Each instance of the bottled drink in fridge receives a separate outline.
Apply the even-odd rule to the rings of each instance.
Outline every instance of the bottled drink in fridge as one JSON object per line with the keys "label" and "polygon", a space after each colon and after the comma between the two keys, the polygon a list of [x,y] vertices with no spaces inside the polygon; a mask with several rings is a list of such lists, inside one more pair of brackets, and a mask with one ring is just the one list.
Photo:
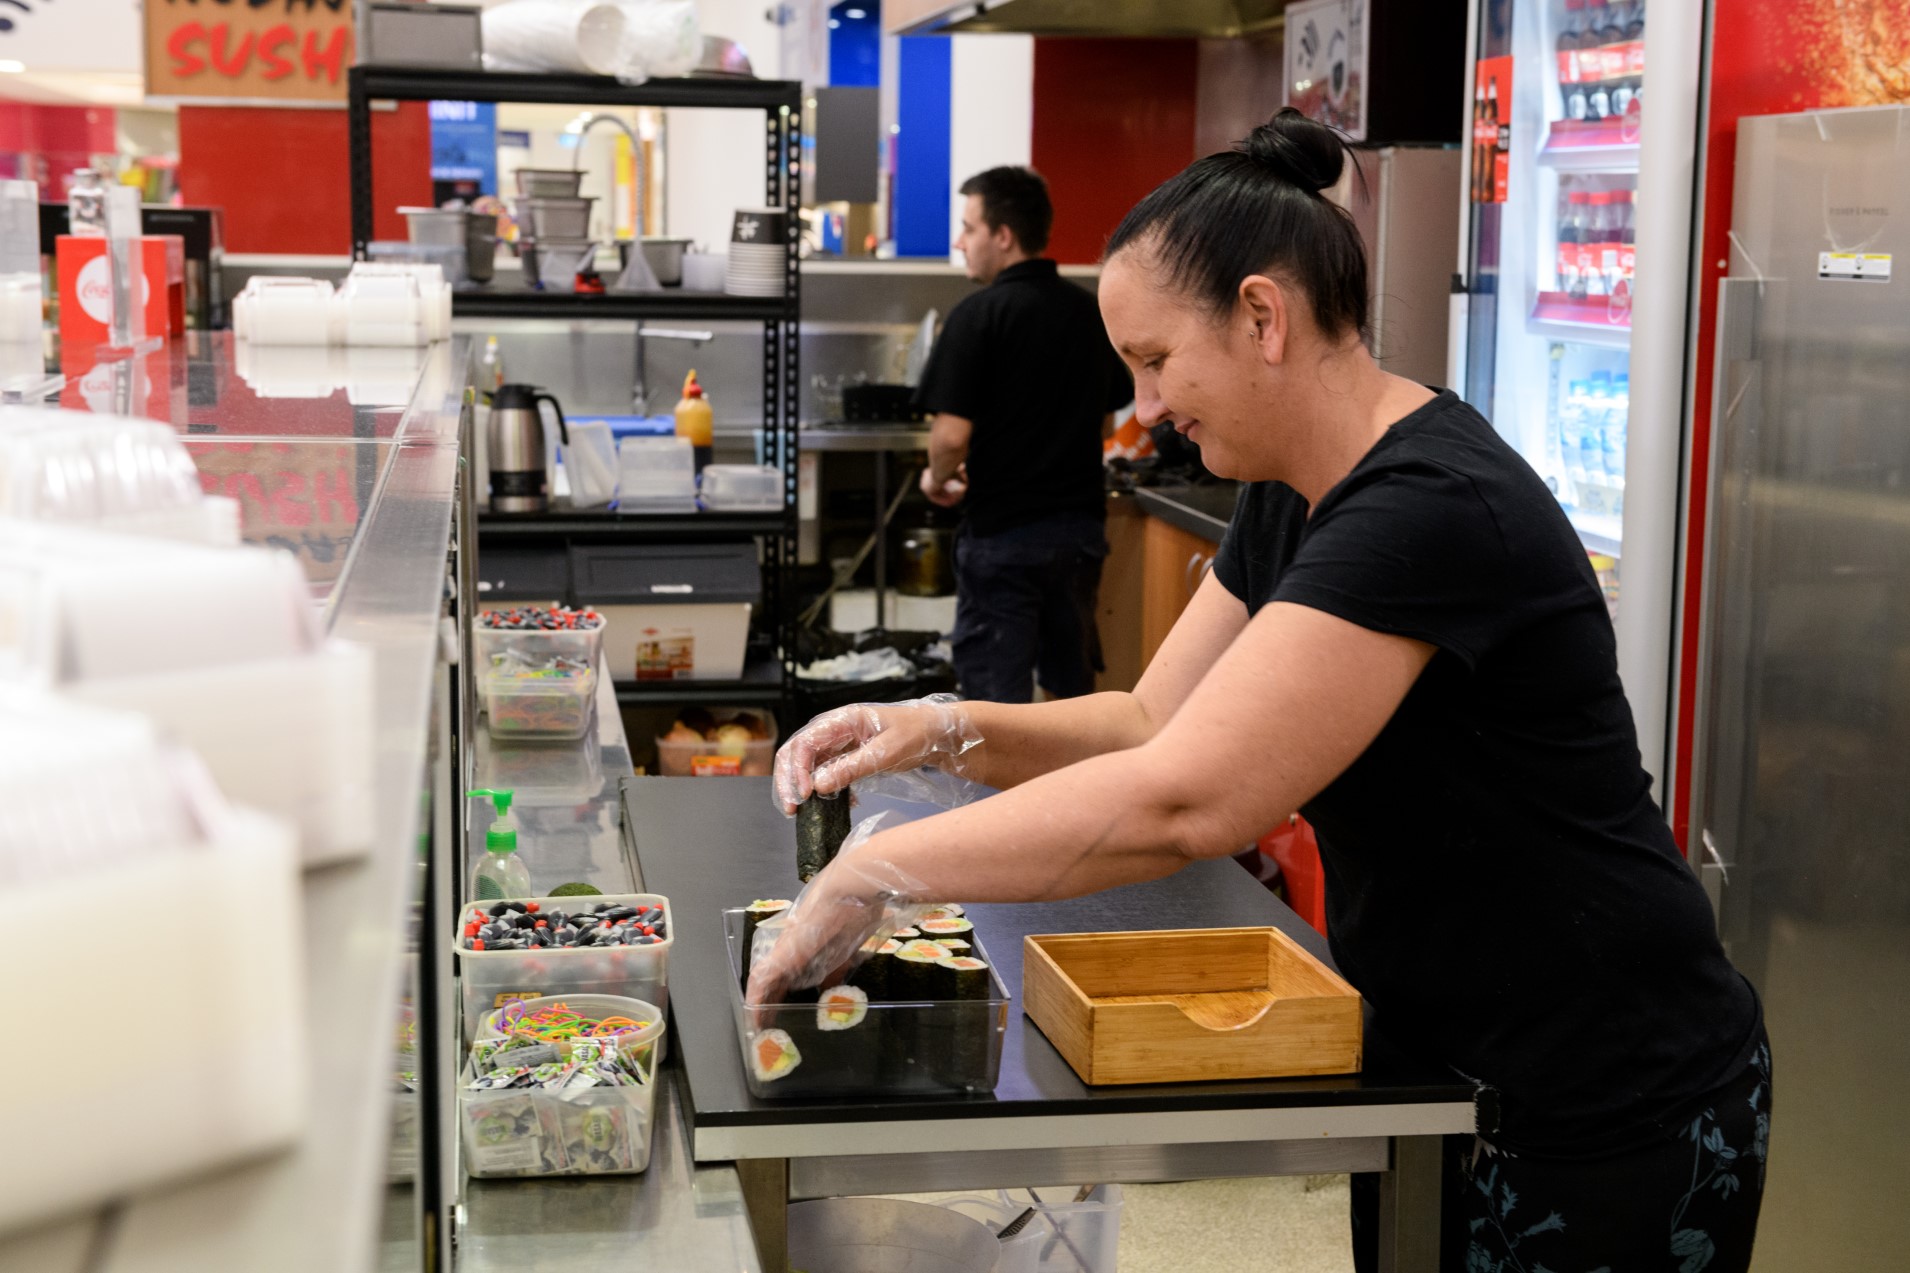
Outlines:
{"label": "bottled drink in fridge", "polygon": [[1560,411],[1560,446],[1565,467],[1573,483],[1582,488],[1588,477],[1584,462],[1584,436],[1586,421],[1587,388],[1584,381],[1574,380],[1568,383],[1567,392]]}
{"label": "bottled drink in fridge", "polygon": [[1628,294],[1634,285],[1635,265],[1635,191],[1619,191],[1613,193],[1613,207],[1618,255],[1618,278]]}
{"label": "bottled drink in fridge", "polygon": [[1587,92],[1587,119],[1601,120],[1611,116],[1610,83],[1605,79],[1604,40],[1610,28],[1610,6],[1607,0],[1588,0],[1588,15],[1578,60]]}
{"label": "bottled drink in fridge", "polygon": [[1602,256],[1607,226],[1609,206],[1603,194],[1587,192],[1576,197],[1585,200],[1578,252],[1578,297],[1608,295],[1602,271]]}
{"label": "bottled drink in fridge", "polygon": [[1563,20],[1555,43],[1557,71],[1564,117],[1570,119],[1584,119],[1586,114],[1586,100],[1578,62],[1578,54],[1582,44],[1586,17],[1585,0],[1566,0]]}
{"label": "bottled drink in fridge", "polygon": [[1572,297],[1584,297],[1585,293],[1584,265],[1585,239],[1588,229],[1589,196],[1587,192],[1575,190],[1569,193],[1567,218],[1561,227],[1559,258],[1560,289]]}
{"label": "bottled drink in fridge", "polygon": [[1605,481],[1609,491],[1608,499],[1609,511],[1615,516],[1622,516],[1628,424],[1629,393],[1628,374],[1621,373],[1613,377],[1611,403],[1607,421],[1602,434],[1602,456]]}

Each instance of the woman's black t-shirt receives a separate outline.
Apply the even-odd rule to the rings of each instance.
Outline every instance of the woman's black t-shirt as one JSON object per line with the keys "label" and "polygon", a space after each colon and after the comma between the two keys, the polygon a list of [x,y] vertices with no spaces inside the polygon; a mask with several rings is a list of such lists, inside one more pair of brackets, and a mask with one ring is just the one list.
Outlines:
{"label": "woman's black t-shirt", "polygon": [[1393,425],[1309,517],[1300,496],[1277,482],[1247,486],[1214,566],[1221,583],[1254,612],[1273,601],[1309,606],[1370,630],[1427,641],[1437,651],[1388,724],[1359,758],[1301,810],[1320,835],[1331,950],[1391,1037],[1500,1092],[1500,1140],[1510,1149],[1588,1155],[1632,1145],[1737,1072],[1757,1036],[1761,1013],[1753,991],[1722,954],[1708,902],[1653,800],[1617,669],[1614,633],[1588,557],[1551,493],[1484,419],[1448,391]]}

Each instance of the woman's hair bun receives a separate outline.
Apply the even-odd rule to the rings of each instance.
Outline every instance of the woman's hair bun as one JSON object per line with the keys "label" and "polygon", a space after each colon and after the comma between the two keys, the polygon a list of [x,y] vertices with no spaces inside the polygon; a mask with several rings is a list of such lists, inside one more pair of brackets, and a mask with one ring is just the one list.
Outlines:
{"label": "woman's hair bun", "polygon": [[1345,165],[1347,144],[1342,134],[1288,106],[1257,128],[1235,148],[1271,173],[1308,192],[1317,193],[1338,184]]}

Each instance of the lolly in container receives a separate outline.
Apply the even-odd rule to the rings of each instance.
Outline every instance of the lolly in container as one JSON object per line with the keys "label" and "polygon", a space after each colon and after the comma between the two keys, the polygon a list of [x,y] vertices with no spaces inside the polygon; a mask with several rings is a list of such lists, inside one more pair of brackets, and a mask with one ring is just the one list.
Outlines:
{"label": "lolly in container", "polygon": [[492,738],[507,739],[579,740],[589,733],[597,678],[594,669],[586,668],[581,675],[514,675],[507,669],[494,668],[483,673],[480,685]]}
{"label": "lolly in container", "polygon": [[[665,918],[664,940],[648,946],[548,948],[528,951],[466,949],[454,935],[453,950],[458,959],[466,1028],[475,1030],[484,1016],[511,999],[599,994],[623,996],[667,1008],[667,966],[676,926],[667,898],[652,893],[508,899],[538,904],[540,910],[584,911],[597,904],[663,906]],[[483,902],[465,906],[453,934],[462,933],[465,924],[497,902]]]}
{"label": "lolly in container", "polygon": [[[480,1071],[468,1058],[459,1083],[459,1118],[467,1171],[472,1177],[495,1177],[639,1173],[647,1169],[654,1121],[655,1071],[664,1025],[661,1009],[647,1002],[614,996],[571,996],[561,1001],[583,1013],[627,1015],[653,1024],[618,1044],[636,1059],[637,1085],[550,1090],[541,1088],[473,1090],[468,1086]],[[531,1010],[558,1002],[552,999],[533,999],[524,1005]],[[496,1036],[491,1031],[481,1030],[478,1039]]]}
{"label": "lolly in container", "polygon": [[[1011,996],[979,939],[970,933],[974,956],[988,962],[988,995],[971,1000],[870,1000],[862,1021],[848,1028],[823,1028],[816,1002],[757,1005],[745,1003],[746,958],[744,910],[732,909],[722,912],[729,960],[732,1007],[748,1090],[759,1099],[867,1096],[965,1095],[992,1092],[997,1082]],[[756,1048],[766,1032],[781,1031],[801,1054],[798,1065],[777,1077],[765,1078],[756,1063]]]}
{"label": "lolly in container", "polygon": [[480,614],[478,623],[472,627],[473,653],[479,667],[489,669],[495,655],[513,652],[534,660],[545,661],[559,657],[571,658],[595,667],[599,665],[605,624],[600,617],[595,628],[548,629],[536,628],[497,628],[484,626],[485,620],[493,614],[508,613],[511,608],[488,610]]}

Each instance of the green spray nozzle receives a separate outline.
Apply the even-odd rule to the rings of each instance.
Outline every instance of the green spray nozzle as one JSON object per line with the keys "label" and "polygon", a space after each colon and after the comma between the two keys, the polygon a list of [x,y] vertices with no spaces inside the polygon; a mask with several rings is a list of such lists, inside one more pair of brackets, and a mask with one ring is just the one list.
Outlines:
{"label": "green spray nozzle", "polygon": [[512,791],[507,789],[476,789],[466,793],[471,797],[486,797],[492,800],[497,816],[486,834],[486,848],[489,853],[499,854],[514,852],[517,846],[517,830],[508,813],[514,797]]}

